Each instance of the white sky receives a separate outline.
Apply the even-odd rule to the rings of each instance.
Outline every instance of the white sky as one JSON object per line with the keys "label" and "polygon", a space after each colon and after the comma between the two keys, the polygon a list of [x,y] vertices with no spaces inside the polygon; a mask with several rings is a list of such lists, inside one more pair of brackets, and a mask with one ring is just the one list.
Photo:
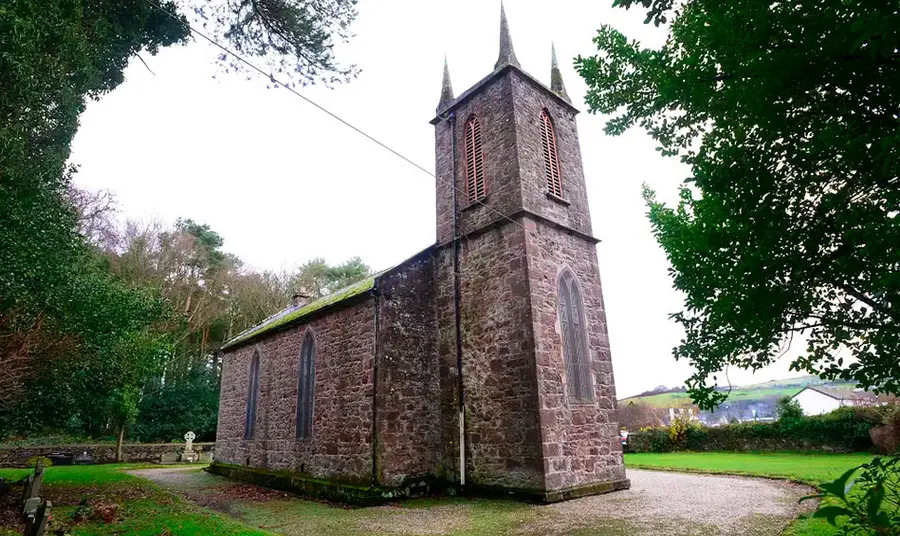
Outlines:
{"label": "white sky", "polygon": [[[267,89],[268,80],[219,73],[212,46],[196,41],[187,46],[164,49],[157,57],[143,56],[155,76],[138,60],[130,63],[123,86],[88,107],[74,143],[72,162],[81,166],[75,182],[81,187],[114,191],[124,218],[172,222],[180,216],[208,224],[225,238],[225,248],[259,270],[292,267],[319,255],[334,263],[359,254],[375,270],[390,266],[435,242],[434,179],[395,157],[283,89]],[[682,333],[668,315],[683,308],[680,295],[672,289],[666,258],[652,236],[641,195],[641,184],[646,181],[663,199],[674,200],[677,186],[690,172],[673,158],[661,158],[650,138],[638,128],[616,138],[603,134],[604,117],[581,113],[578,122],[595,235],[602,240],[598,247],[618,394],[622,398],[660,385],[679,386],[691,371],[670,356]],[[444,54],[448,59],[457,96],[492,70],[498,51],[499,3],[493,0],[361,0],[353,40],[337,49],[342,64],[356,63],[363,71],[357,80],[337,88],[308,87],[301,92],[430,170],[434,165],[434,133],[430,124],[439,96]],[[572,67],[571,58],[596,51],[591,40],[602,23],[612,24],[630,38],[657,47],[665,38],[664,31],[643,23],[643,12],[610,8],[611,0],[505,0],[517,57],[525,70],[549,84],[551,41],[555,41],[567,90],[574,104],[584,111],[585,85]],[[729,377],[737,385],[789,376],[786,361],[756,374],[732,370]]]}

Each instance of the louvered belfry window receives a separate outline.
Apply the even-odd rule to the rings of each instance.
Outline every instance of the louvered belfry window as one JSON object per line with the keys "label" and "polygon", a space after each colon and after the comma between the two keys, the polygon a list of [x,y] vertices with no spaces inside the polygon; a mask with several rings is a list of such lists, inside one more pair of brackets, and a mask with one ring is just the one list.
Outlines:
{"label": "louvered belfry window", "polygon": [[484,171],[484,160],[481,135],[481,128],[480,123],[476,117],[471,117],[467,122],[465,128],[466,185],[466,187],[469,202],[475,202],[484,198],[486,194],[485,188]]}
{"label": "louvered belfry window", "polygon": [[561,198],[562,196],[562,190],[558,155],[555,134],[551,120],[546,110],[542,110],[540,118],[542,145],[546,181],[549,193]]}
{"label": "louvered belfry window", "polygon": [[586,333],[586,324],[582,294],[572,273],[567,270],[559,277],[558,290],[560,325],[562,336],[568,395],[569,399],[578,402],[591,402],[594,398],[590,364],[589,349]]}
{"label": "louvered belfry window", "polygon": [[260,374],[260,358],[259,351],[255,350],[251,359],[249,375],[245,423],[245,430],[244,439],[249,440],[254,439],[258,400],[259,396]]}
{"label": "louvered belfry window", "polygon": [[298,380],[297,410],[296,423],[296,438],[300,440],[309,439],[312,435],[315,377],[315,363],[316,353],[314,336],[308,331],[301,346]]}

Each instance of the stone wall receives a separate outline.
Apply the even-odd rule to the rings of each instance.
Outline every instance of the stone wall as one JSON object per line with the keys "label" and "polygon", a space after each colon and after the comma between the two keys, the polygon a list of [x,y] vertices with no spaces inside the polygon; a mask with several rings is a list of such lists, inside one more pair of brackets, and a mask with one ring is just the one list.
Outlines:
{"label": "stone wall", "polygon": [[[581,155],[574,109],[560,102],[556,97],[545,90],[538,88],[533,80],[513,69],[510,76],[514,100],[517,153],[522,193],[522,207],[529,211],[587,235],[592,235],[592,229]],[[540,125],[540,114],[545,108],[548,112],[554,127],[563,193],[563,200],[553,198],[547,195],[547,186]]]}
{"label": "stone wall", "polygon": [[[224,463],[296,472],[319,478],[371,483],[372,477],[372,449],[374,346],[374,298],[367,299],[261,339],[228,352],[224,355],[217,438],[219,460]],[[312,331],[316,344],[313,431],[311,439],[298,441],[295,437],[300,346],[308,330]],[[255,348],[260,351],[260,388],[255,435],[252,440],[243,440],[250,362]]]}
{"label": "stone wall", "polygon": [[437,341],[434,312],[433,250],[429,249],[378,279],[379,300],[376,419],[377,423],[378,485],[394,487],[413,477],[436,474],[440,457],[440,422]]}
{"label": "stone wall", "polygon": [[[466,234],[502,218],[501,214],[513,213],[521,207],[521,186],[519,178],[513,108],[510,104],[513,96],[509,76],[496,76],[481,86],[479,95],[457,106],[454,111],[456,126],[456,179],[459,226],[460,234]],[[451,187],[453,175],[451,120],[436,124],[436,165],[437,239],[439,245],[452,241],[453,191]],[[467,120],[474,115],[479,119],[481,125],[484,163],[486,197],[479,203],[469,202],[466,191],[465,128]]]}
{"label": "stone wall", "polygon": [[[564,489],[602,482],[615,482],[626,479],[615,413],[615,391],[603,299],[595,245],[581,238],[562,232],[550,226],[526,219],[531,301],[533,308],[543,450],[547,489]],[[564,269],[570,269],[579,282],[583,296],[595,400],[591,403],[575,403],[568,400],[558,310],[558,278]]]}
{"label": "stone wall", "polygon": [[[31,459],[37,457],[46,457],[56,454],[63,454],[77,456],[87,452],[95,463],[115,463],[116,448],[114,444],[80,444],[78,445],[58,445],[38,446],[6,447],[0,446],[0,466],[24,466]],[[185,444],[173,443],[162,444],[123,444],[123,457],[125,462],[158,462],[162,454],[181,452]],[[194,450],[200,452],[215,451],[215,443],[193,443]]]}
{"label": "stone wall", "polygon": [[[460,300],[463,354],[463,381],[466,413],[465,418],[467,483],[484,486],[499,486],[524,489],[543,489],[543,475],[532,329],[524,232],[520,226],[510,224],[497,227],[461,241],[460,264]],[[455,362],[455,345],[453,336],[452,259],[451,248],[445,248],[441,255],[440,280],[444,295],[450,292],[450,299],[441,299],[438,313],[442,327],[441,351],[448,354],[441,362]]]}

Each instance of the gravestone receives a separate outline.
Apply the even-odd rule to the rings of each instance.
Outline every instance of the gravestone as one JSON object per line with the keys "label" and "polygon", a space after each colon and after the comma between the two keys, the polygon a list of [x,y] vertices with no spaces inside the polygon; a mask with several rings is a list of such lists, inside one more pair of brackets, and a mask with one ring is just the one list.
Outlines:
{"label": "gravestone", "polygon": [[170,452],[161,454],[160,459],[160,464],[171,464],[178,463],[181,459],[181,454],[177,452]]}
{"label": "gravestone", "polygon": [[74,465],[82,465],[93,464],[94,460],[92,456],[85,450],[82,454],[80,454],[74,458]]}
{"label": "gravestone", "polygon": [[41,503],[41,499],[38,497],[33,497],[25,500],[23,508],[23,514],[27,517],[34,517]]}
{"label": "gravestone", "polygon": [[198,459],[198,454],[193,451],[193,442],[196,437],[193,431],[188,431],[184,436],[186,443],[180,455],[180,461],[184,463],[195,463]]}
{"label": "gravestone", "polygon": [[45,501],[37,510],[35,517],[26,530],[26,535],[29,536],[46,536],[45,535],[51,514],[52,504],[50,501]]}
{"label": "gravestone", "polygon": [[34,474],[29,474],[26,479],[23,491],[22,502],[24,502],[31,498],[31,490],[33,486],[34,480]]}
{"label": "gravestone", "polygon": [[74,458],[72,454],[68,453],[52,453],[47,456],[53,466],[65,466],[72,465]]}

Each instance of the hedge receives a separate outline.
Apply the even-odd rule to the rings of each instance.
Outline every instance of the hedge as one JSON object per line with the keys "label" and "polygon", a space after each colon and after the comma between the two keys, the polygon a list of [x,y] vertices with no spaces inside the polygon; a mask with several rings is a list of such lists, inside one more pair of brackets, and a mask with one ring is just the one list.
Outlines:
{"label": "hedge", "polygon": [[751,422],[712,427],[691,424],[675,432],[671,426],[646,429],[632,433],[628,437],[626,452],[669,452],[682,450],[693,451],[826,451],[849,452],[873,450],[874,446],[870,434],[870,430],[881,425],[884,419],[884,412],[879,408],[861,408],[845,407],[825,415],[786,420],[770,423]]}

